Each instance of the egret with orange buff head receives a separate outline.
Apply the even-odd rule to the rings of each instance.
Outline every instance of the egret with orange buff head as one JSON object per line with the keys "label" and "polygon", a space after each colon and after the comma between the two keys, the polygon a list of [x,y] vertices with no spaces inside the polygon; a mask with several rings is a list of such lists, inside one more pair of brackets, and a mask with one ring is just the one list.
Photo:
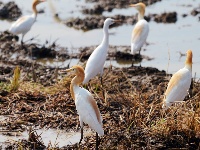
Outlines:
{"label": "egret with orange buff head", "polygon": [[102,126],[102,118],[96,102],[95,100],[89,91],[83,88],[79,87],[79,85],[83,82],[84,78],[84,71],[82,67],[77,65],[71,68],[66,70],[68,73],[69,71],[76,75],[72,80],[71,83],[70,88],[70,92],[72,97],[75,101],[76,109],[79,115],[79,119],[81,128],[81,138],[79,143],[81,143],[81,142],[83,138],[83,122],[88,124],[90,128],[96,131],[96,149],[98,149],[99,142],[98,138],[98,134],[103,137],[104,133]]}
{"label": "egret with orange buff head", "polygon": [[[144,19],[145,9],[146,8],[145,4],[140,2],[140,3],[135,4],[131,4],[130,7],[133,7],[137,9],[139,13],[138,14],[138,22],[136,23],[134,28],[132,32],[131,43],[131,53],[134,54],[138,51],[139,51],[139,55],[141,50],[141,49],[143,45],[146,41],[149,31],[149,26],[148,22]],[[132,65],[133,67],[133,63],[132,61]]]}
{"label": "egret with orange buff head", "polygon": [[21,45],[23,45],[23,40],[24,36],[31,28],[35,21],[37,17],[38,12],[37,11],[36,6],[41,3],[47,1],[45,0],[34,0],[32,4],[32,6],[33,14],[31,15],[29,15],[21,17],[12,24],[9,30],[9,32],[11,32],[13,34],[22,34]]}
{"label": "egret with orange buff head", "polygon": [[188,92],[188,91],[190,87],[192,76],[192,51],[188,49],[187,54],[184,68],[181,69],[174,74],[171,78],[168,84],[168,86],[164,96],[165,96],[163,103],[163,108],[167,109],[167,108],[171,106],[174,102],[183,101]]}

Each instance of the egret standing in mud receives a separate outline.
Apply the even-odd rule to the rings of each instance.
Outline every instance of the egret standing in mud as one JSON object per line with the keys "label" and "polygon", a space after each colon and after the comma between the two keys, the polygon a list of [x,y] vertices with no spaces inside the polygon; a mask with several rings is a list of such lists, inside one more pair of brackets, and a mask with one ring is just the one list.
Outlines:
{"label": "egret standing in mud", "polygon": [[72,97],[75,101],[76,109],[79,115],[79,119],[81,128],[81,138],[79,143],[81,143],[81,142],[83,138],[83,122],[88,124],[90,127],[91,128],[96,131],[96,149],[98,149],[99,142],[98,138],[98,134],[103,137],[104,133],[102,126],[102,118],[96,102],[93,97],[89,91],[83,88],[79,87],[79,85],[83,82],[84,78],[84,72],[83,68],[77,65],[71,68],[66,70],[67,71],[72,71],[76,76],[72,79],[70,87],[70,92],[72,96]]}
{"label": "egret standing in mud", "polygon": [[192,52],[193,51],[189,50],[187,51],[187,55],[185,63],[185,67],[176,72],[171,78],[168,84],[168,86],[164,96],[165,96],[164,101],[163,108],[167,108],[166,109],[172,105],[172,103],[176,102],[177,101],[183,101],[188,92],[188,91],[190,87],[192,76]]}
{"label": "egret standing in mud", "polygon": [[29,31],[36,20],[38,12],[37,11],[36,6],[41,3],[47,1],[45,0],[34,0],[32,4],[32,6],[33,14],[31,15],[29,15],[21,17],[16,21],[12,24],[9,30],[11,33],[16,34],[22,34],[21,45],[23,45],[23,39],[25,34]]}
{"label": "egret standing in mud", "polygon": [[120,22],[118,20],[114,20],[110,18],[108,18],[104,21],[103,32],[104,36],[102,41],[100,45],[96,48],[90,56],[86,64],[85,71],[85,78],[83,82],[83,84],[87,83],[90,79],[94,77],[98,74],[100,73],[101,79],[101,85],[102,83],[102,79],[104,64],[105,63],[108,50],[109,44],[109,35],[108,30],[110,25],[116,22]]}
{"label": "egret standing in mud", "polygon": [[[140,3],[135,4],[131,4],[130,7],[133,7],[137,9],[139,13],[138,14],[138,21],[135,26],[132,32],[131,43],[131,53],[134,54],[138,51],[140,56],[140,52],[143,45],[146,41],[149,31],[149,27],[148,22],[144,19],[145,9],[146,8],[145,4],[140,2]],[[132,61],[132,65],[133,67],[133,63]]]}

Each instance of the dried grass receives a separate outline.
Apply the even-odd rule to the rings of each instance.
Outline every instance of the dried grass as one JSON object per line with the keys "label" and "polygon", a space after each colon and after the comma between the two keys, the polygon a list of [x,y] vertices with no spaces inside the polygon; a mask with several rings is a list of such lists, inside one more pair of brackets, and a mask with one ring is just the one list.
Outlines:
{"label": "dried grass", "polygon": [[15,91],[18,90],[20,83],[19,85],[20,81],[19,82],[20,78],[20,70],[19,66],[16,66],[16,67],[14,70],[13,80],[12,78],[10,88],[11,91]]}
{"label": "dried grass", "polygon": [[[153,74],[146,76],[135,76],[127,70],[112,67],[105,70],[103,78],[103,88],[100,83],[100,79],[96,77],[89,82],[85,87],[92,93],[96,100],[103,118],[103,126],[105,134],[101,140],[100,149],[138,149],[142,148],[147,149],[176,148],[199,149],[198,141],[200,143],[200,85],[198,81],[195,81],[191,90],[193,95],[186,97],[186,102],[174,105],[166,111],[162,109],[162,104],[163,94],[166,88],[166,75]],[[47,127],[64,129],[68,130],[72,129],[77,131],[77,126],[79,125],[78,116],[76,112],[74,102],[69,93],[69,87],[72,77],[73,76],[67,76],[53,85],[46,87],[38,83],[26,82],[21,82],[18,95],[19,98],[15,95],[10,96],[10,103],[14,103],[13,100],[20,102],[25,95],[21,93],[32,93],[31,96],[43,96],[44,98],[38,103],[31,101],[25,101],[30,106],[34,105],[31,110],[30,114],[26,114],[20,118],[24,121],[23,117],[30,118],[35,118],[41,127]],[[81,145],[82,149],[94,148],[95,139],[92,137],[88,137],[84,139],[87,142]],[[75,144],[62,149],[73,149],[80,148],[77,144]],[[58,149],[52,145],[48,146],[52,149]],[[158,83],[157,79],[163,82]],[[39,113],[43,116],[38,117]],[[42,93],[40,94],[35,94],[33,93]],[[15,110],[14,105],[12,109]],[[102,94],[105,93],[106,97]]]}

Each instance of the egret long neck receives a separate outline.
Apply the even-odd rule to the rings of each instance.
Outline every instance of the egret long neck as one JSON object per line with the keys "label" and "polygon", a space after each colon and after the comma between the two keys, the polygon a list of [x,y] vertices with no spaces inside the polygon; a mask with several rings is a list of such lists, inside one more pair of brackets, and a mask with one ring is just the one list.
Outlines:
{"label": "egret long neck", "polygon": [[36,20],[37,14],[38,13],[36,8],[37,4],[36,2],[33,2],[32,7],[33,13]]}
{"label": "egret long neck", "polygon": [[191,71],[192,71],[192,53],[190,54],[188,54],[185,62],[185,67]]}
{"label": "egret long neck", "polygon": [[75,96],[74,89],[75,86],[78,86],[83,82],[84,78],[84,74],[78,74],[80,75],[76,75],[72,80],[70,86],[70,92],[73,99],[75,100]]}
{"label": "egret long neck", "polygon": [[100,44],[107,46],[108,46],[109,42],[109,35],[108,30],[109,26],[104,25],[103,30],[103,34],[104,34],[102,43]]}
{"label": "egret long neck", "polygon": [[138,14],[138,21],[144,19],[144,15],[145,11],[144,9],[141,9]]}

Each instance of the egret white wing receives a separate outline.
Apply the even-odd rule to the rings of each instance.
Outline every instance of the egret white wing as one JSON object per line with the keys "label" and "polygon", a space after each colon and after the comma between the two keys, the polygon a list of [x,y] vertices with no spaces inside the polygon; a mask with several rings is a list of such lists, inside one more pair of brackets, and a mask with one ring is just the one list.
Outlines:
{"label": "egret white wing", "polygon": [[29,31],[31,27],[35,21],[35,18],[32,16],[24,16],[20,18],[12,24],[9,30],[11,33],[16,34],[22,34],[20,33],[24,34]]}
{"label": "egret white wing", "polygon": [[90,127],[91,128],[96,131],[99,135],[104,135],[104,132],[102,126],[102,120],[101,115],[100,113],[97,105],[96,102],[90,93],[85,89],[79,87],[78,93],[76,89],[75,100],[76,108],[78,113],[80,117],[83,122],[88,124]]}
{"label": "egret white wing", "polygon": [[96,76],[97,74],[102,73],[103,73],[102,71],[104,66],[107,54],[108,53],[104,51],[107,51],[108,47],[105,47],[101,45],[99,45],[93,52],[90,56],[86,64],[85,73],[85,80],[84,78],[83,84],[87,83],[90,79]]}
{"label": "egret white wing", "polygon": [[133,54],[137,51],[139,51],[141,47],[142,47],[146,40],[149,32],[149,26],[147,21],[143,19],[143,20],[138,21],[135,26],[132,33],[131,44],[131,51]]}
{"label": "egret white wing", "polygon": [[182,69],[181,69],[173,75],[169,82],[167,89],[165,95],[166,93],[166,100],[165,98],[166,103],[167,104],[165,105],[169,107],[172,103],[176,101],[180,101],[184,100],[184,99],[187,94],[187,90],[189,89],[191,82],[192,75],[190,71],[188,69],[184,68]]}

